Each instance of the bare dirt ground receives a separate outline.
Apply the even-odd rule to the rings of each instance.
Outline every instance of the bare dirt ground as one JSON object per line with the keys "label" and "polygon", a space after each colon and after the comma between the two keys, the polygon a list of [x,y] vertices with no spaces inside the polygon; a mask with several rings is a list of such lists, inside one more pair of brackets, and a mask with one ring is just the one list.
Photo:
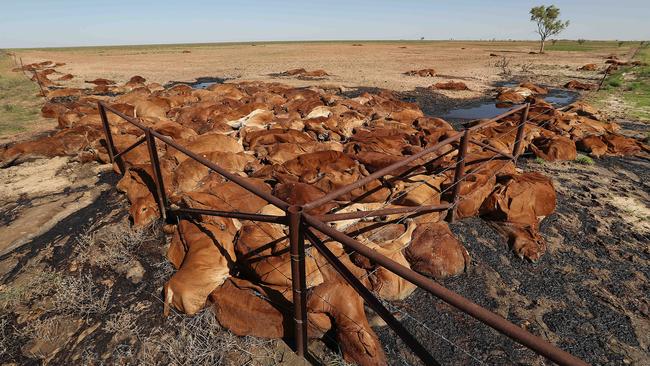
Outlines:
{"label": "bare dirt ground", "polygon": [[[191,318],[177,314],[163,321],[161,287],[174,270],[164,256],[167,243],[156,226],[139,232],[129,228],[127,202],[114,188],[117,176],[103,165],[77,163],[66,157],[29,162],[0,172],[0,364],[158,364],[301,365],[284,342],[235,336],[220,327],[208,311]],[[469,272],[442,284],[590,362],[599,365],[650,365],[650,278],[650,163],[639,158],[600,158],[591,166],[576,162],[542,163],[523,158],[522,169],[540,171],[553,178],[558,195],[558,209],[542,223],[542,233],[549,244],[549,252],[536,264],[517,259],[508,249],[505,240],[481,219],[462,220],[451,228],[473,257]],[[602,64],[605,56],[614,53],[624,60],[631,49],[605,46],[587,51],[556,51],[541,55],[528,54],[537,45],[523,42],[357,42],[343,43],[317,43],[160,46],[18,51],[25,63],[47,60],[68,63],[59,70],[77,75],[69,85],[82,85],[82,81],[103,77],[121,82],[138,73],[153,82],[188,81],[207,76],[249,80],[278,81],[293,85],[332,84],[349,88],[358,86],[399,90],[416,100],[427,114],[489,97],[495,83],[515,78],[557,86],[573,78],[598,79],[597,72],[578,72],[576,68],[588,63]],[[444,365],[501,364],[547,365],[547,361],[438,300],[418,290],[409,300],[391,305],[405,323]],[[393,365],[410,365],[418,363],[388,328],[376,328]],[[343,365],[334,346],[315,341],[310,346],[316,364]],[[322,80],[303,80],[268,75],[299,67],[325,70],[332,75]],[[429,84],[451,80],[464,81],[471,91],[423,91]],[[502,75],[490,53],[512,57],[511,76]],[[405,76],[403,71],[434,67],[439,75],[427,78]],[[630,134],[647,133],[647,124],[624,123]]]}
{"label": "bare dirt ground", "polygon": [[[475,97],[502,78],[494,64],[500,58],[489,54],[512,58],[511,66],[513,73],[522,73],[522,64],[538,82],[543,79],[554,80],[579,77],[595,77],[597,72],[576,72],[578,67],[588,63],[601,63],[606,55],[615,54],[622,58],[630,52],[630,47],[618,47],[614,44],[604,44],[588,51],[556,51],[542,55],[528,53],[537,50],[538,44],[533,42],[347,42],[279,43],[159,46],[41,50],[16,50],[26,63],[49,59],[67,63],[60,71],[79,75],[69,84],[81,86],[83,81],[101,77],[123,82],[137,74],[163,84],[173,80],[188,81],[207,76],[234,78],[238,80],[254,80],[277,81],[271,74],[297,68],[304,68],[308,70],[323,69],[332,75],[319,81],[282,78],[282,82],[297,86],[320,84],[374,87],[403,91],[429,86],[434,83],[451,79],[463,81],[469,86],[471,92],[442,92],[455,97]],[[434,67],[437,75],[432,77],[405,76],[405,71]]]}

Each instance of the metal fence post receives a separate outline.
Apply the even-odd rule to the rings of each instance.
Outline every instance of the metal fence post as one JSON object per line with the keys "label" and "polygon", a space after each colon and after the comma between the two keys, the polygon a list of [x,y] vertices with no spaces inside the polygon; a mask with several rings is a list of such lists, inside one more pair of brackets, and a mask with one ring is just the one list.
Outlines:
{"label": "metal fence post", "polygon": [[512,155],[514,158],[513,162],[516,164],[518,158],[521,153],[521,140],[523,139],[524,135],[525,126],[528,118],[529,109],[530,107],[530,103],[527,103],[525,109],[524,109],[518,126],[514,143],[514,146]]}
{"label": "metal fence post", "polygon": [[164,184],[160,168],[160,165],[155,141],[155,137],[151,134],[151,129],[146,129],[145,132],[153,173],[153,177],[155,185],[156,191],[156,195],[162,219],[166,221],[167,215],[166,209],[167,205],[167,202],[164,188]]}
{"label": "metal fence post", "polygon": [[44,89],[37,71],[35,70],[32,72],[34,73],[34,77],[36,80],[42,95],[45,101],[48,101],[47,96]]}
{"label": "metal fence post", "polygon": [[457,205],[459,198],[461,181],[462,181],[464,175],[465,165],[465,161],[469,138],[470,130],[466,129],[463,135],[460,140],[458,157],[457,155],[456,167],[454,175],[452,194],[452,198],[450,203],[453,205],[448,212],[447,217],[447,222],[453,223],[456,217]]}
{"label": "metal fence post", "polygon": [[25,70],[24,65],[22,58],[21,56],[20,58],[20,63],[22,72],[25,77],[29,79],[29,77]]}
{"label": "metal fence post", "polygon": [[106,138],[107,148],[110,164],[117,163],[119,169],[121,174],[124,174],[124,170],[125,172],[123,161],[121,157],[115,158],[117,151],[116,151],[112,135],[105,108],[99,101],[98,106],[99,112],[103,127]]}
{"label": "metal fence post", "polygon": [[302,207],[293,205],[287,208],[290,245],[292,283],[294,312],[294,328],[297,356],[305,357],[307,350],[307,324],[306,293],[305,251],[304,240],[304,229],[302,223]]}

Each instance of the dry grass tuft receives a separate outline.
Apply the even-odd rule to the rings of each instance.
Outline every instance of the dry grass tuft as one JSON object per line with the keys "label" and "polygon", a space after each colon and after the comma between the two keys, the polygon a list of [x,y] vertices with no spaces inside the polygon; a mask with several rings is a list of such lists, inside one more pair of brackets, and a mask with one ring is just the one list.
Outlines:
{"label": "dry grass tuft", "polygon": [[64,325],[69,319],[66,317],[49,317],[51,318],[36,319],[25,324],[25,326],[20,329],[19,334],[30,339],[39,339],[48,342],[53,342],[57,340],[57,338],[61,336]]}
{"label": "dry grass tuft", "polygon": [[51,292],[53,284],[57,283],[61,278],[61,274],[49,270],[37,269],[33,269],[23,273],[15,280],[11,284],[3,285],[0,289],[0,310],[5,310],[14,308],[19,305],[23,305],[32,300],[38,298]]}
{"label": "dry grass tuft", "polygon": [[11,346],[11,342],[10,335],[8,331],[9,323],[6,317],[2,316],[0,319],[0,358],[6,354],[8,354],[9,350]]}
{"label": "dry grass tuft", "polygon": [[109,302],[111,291],[110,289],[103,289],[99,286],[95,284],[95,281],[89,273],[73,276],[67,276],[63,277],[54,284],[54,296],[53,294],[54,309],[59,312],[78,315],[87,320],[90,316],[105,313],[109,306]]}
{"label": "dry grass tuft", "polygon": [[125,309],[118,313],[112,314],[109,319],[105,323],[103,329],[105,332],[110,333],[120,334],[133,336],[137,336],[141,333],[141,328],[137,324],[138,316],[136,312],[130,309]]}
{"label": "dry grass tuft", "polygon": [[179,365],[215,364],[232,365],[275,365],[281,361],[281,355],[277,350],[276,344],[277,340],[269,340],[250,337],[239,337],[220,327],[212,311],[207,309],[192,317],[177,314],[172,316],[164,329],[158,328],[152,334],[143,340],[138,357],[143,365],[152,365],[161,363]]}
{"label": "dry grass tuft", "polygon": [[80,236],[77,240],[78,243],[76,251],[78,262],[104,268],[110,268],[123,266],[136,259],[136,254],[143,243],[158,237],[160,231],[157,225],[153,225],[143,228],[132,228],[125,221],[118,224],[105,226],[95,231],[90,231]]}

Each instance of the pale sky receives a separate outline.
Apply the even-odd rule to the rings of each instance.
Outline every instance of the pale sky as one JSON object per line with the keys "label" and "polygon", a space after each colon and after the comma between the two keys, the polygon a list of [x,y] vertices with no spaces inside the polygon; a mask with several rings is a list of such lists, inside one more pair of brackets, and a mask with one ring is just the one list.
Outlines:
{"label": "pale sky", "polygon": [[429,39],[535,39],[534,26],[529,20],[528,12],[532,6],[556,4],[561,10],[561,18],[571,20],[571,26],[557,38],[577,39],[650,40],[650,0],[588,0],[551,2],[516,0],[487,1],[471,0],[440,1],[330,0],[308,1],[268,0],[235,0],[225,1],[193,0],[159,1],[123,0],[104,1],[84,0],[0,0],[0,48],[81,46],[96,45],[223,42],[236,41],[332,40]]}

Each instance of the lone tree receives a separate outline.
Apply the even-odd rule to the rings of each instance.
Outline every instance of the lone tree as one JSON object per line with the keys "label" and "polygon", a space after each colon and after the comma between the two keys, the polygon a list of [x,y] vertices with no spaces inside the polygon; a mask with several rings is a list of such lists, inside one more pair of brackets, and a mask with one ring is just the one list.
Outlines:
{"label": "lone tree", "polygon": [[563,21],[559,19],[560,13],[560,9],[553,5],[548,6],[540,5],[542,6],[533,7],[530,11],[531,17],[531,21],[537,24],[537,32],[541,38],[540,53],[544,53],[545,42],[548,37],[559,34],[561,32],[569,25],[569,21]]}

